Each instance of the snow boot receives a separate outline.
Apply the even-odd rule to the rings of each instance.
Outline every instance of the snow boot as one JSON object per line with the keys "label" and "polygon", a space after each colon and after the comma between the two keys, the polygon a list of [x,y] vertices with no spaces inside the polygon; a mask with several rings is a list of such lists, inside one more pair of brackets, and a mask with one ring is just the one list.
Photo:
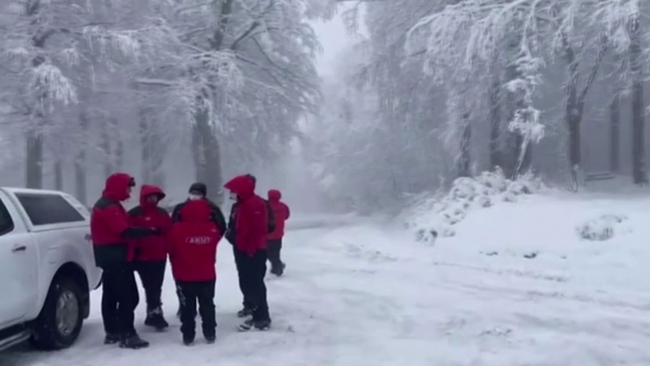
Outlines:
{"label": "snow boot", "polygon": [[190,346],[194,344],[194,338],[187,337],[183,337],[183,344],[186,346]]}
{"label": "snow boot", "polygon": [[272,268],[270,272],[270,273],[275,275],[279,277],[283,275],[284,270],[286,266],[284,263],[280,263],[282,264],[278,267],[280,268]]}
{"label": "snow boot", "polygon": [[214,344],[216,340],[216,336],[212,335],[210,336],[206,336],[205,339],[206,343],[209,344]]}
{"label": "snow boot", "polygon": [[108,345],[117,344],[120,340],[120,336],[116,334],[106,334],[104,341],[104,344]]}
{"label": "snow boot", "polygon": [[148,311],[144,324],[148,326],[152,327],[159,331],[163,330],[169,327],[168,322],[164,318],[162,309],[159,307],[152,310]]}
{"label": "snow boot", "polygon": [[266,320],[256,321],[253,325],[255,329],[260,330],[265,330],[269,329],[271,324],[271,320],[269,319]]}
{"label": "snow boot", "polygon": [[237,313],[238,318],[242,318],[247,317],[252,315],[253,311],[252,309],[245,307]]}
{"label": "snow boot", "polygon": [[243,332],[251,330],[254,324],[254,322],[252,319],[248,319],[245,321],[237,327],[237,330],[241,332]]}
{"label": "snow boot", "polygon": [[261,331],[266,330],[270,328],[271,320],[267,320],[255,321],[251,319],[247,320],[238,326],[238,331],[243,332],[248,331],[254,328],[254,329],[261,330]]}
{"label": "snow boot", "polygon": [[146,341],[140,338],[138,334],[132,334],[132,335],[125,337],[123,337],[120,343],[120,348],[133,349],[138,349],[145,348],[149,346],[149,342]]}

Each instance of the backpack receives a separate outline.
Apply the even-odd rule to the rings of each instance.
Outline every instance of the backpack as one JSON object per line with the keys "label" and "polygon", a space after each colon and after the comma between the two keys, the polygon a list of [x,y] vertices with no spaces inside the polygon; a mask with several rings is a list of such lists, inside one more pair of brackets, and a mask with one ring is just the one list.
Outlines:
{"label": "backpack", "polygon": [[276,224],[274,212],[269,202],[270,201],[265,200],[266,205],[267,209],[267,216],[268,214],[267,223],[268,221],[267,233],[271,233],[275,231],[276,227]]}

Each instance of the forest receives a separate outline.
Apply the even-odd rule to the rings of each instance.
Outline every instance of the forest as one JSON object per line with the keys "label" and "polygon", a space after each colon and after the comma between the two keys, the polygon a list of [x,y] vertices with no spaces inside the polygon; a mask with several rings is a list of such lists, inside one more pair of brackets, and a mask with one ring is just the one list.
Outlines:
{"label": "forest", "polygon": [[[304,163],[298,175],[284,178],[314,182],[331,207],[365,212],[403,207],[415,196],[447,187],[456,179],[495,169],[512,179],[531,173],[565,189],[579,191],[590,173],[608,173],[638,185],[647,185],[645,116],[649,100],[645,95],[650,28],[646,1],[633,0],[389,0],[5,0],[0,5],[0,184],[66,190],[86,204],[93,200],[108,173],[128,169],[141,181],[167,186],[185,185],[191,179],[208,183],[210,197],[222,203],[221,184],[229,175],[268,169],[297,154]],[[335,77],[320,77],[315,64],[322,47],[310,22],[327,20],[342,17],[354,42],[338,56]]]}

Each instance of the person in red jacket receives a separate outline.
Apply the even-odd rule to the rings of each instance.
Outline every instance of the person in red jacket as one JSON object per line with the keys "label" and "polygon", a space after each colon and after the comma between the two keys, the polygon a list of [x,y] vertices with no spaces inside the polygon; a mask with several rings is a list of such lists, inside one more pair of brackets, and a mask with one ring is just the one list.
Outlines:
{"label": "person in red jacket", "polygon": [[267,292],[264,279],[266,273],[267,247],[266,237],[268,229],[268,215],[266,202],[262,198],[255,194],[255,181],[251,175],[242,175],[234,178],[223,186],[231,192],[231,198],[236,200],[237,208],[234,219],[234,235],[230,235],[234,241],[234,248],[240,259],[240,273],[244,287],[244,296],[251,302],[252,310],[252,317],[239,326],[239,331],[245,331],[254,328],[261,330],[269,329],[271,322],[267,300]]}
{"label": "person in red jacket", "polygon": [[196,328],[195,320],[197,313],[197,301],[202,321],[202,329],[206,342],[213,343],[216,339],[216,319],[214,302],[216,279],[216,271],[215,266],[218,243],[223,235],[215,223],[211,221],[211,208],[208,202],[204,200],[195,200],[187,203],[181,210],[181,221],[174,224],[172,228],[169,253],[172,271],[182,303],[181,310],[181,331],[184,344],[189,345],[194,343]]}
{"label": "person in red jacket", "polygon": [[130,225],[128,215],[121,203],[129,198],[136,181],[126,173],[115,173],[108,177],[101,197],[92,208],[90,227],[96,265],[103,269],[102,286],[102,317],[106,334],[105,343],[110,344],[119,343],[121,348],[130,348],[134,349],[146,347],[150,344],[141,339],[135,331],[134,322],[134,313],[139,301],[139,297],[132,264],[129,260],[130,247],[129,242],[134,239],[139,239],[155,235],[160,235],[161,230],[153,228],[137,228]]}
{"label": "person in red jacket", "polygon": [[131,225],[138,227],[150,227],[159,228],[162,232],[163,236],[154,236],[141,239],[135,241],[133,250],[135,269],[139,275],[145,291],[147,307],[147,313],[145,321],[145,325],[161,330],[169,326],[163,315],[161,297],[167,258],[167,241],[172,222],[169,213],[157,205],[166,196],[161,188],[153,185],[142,185],[140,193],[140,205],[128,211]]}
{"label": "person in red jacket", "polygon": [[268,191],[268,201],[273,212],[275,220],[275,230],[267,235],[268,255],[269,262],[271,263],[271,273],[281,277],[286,266],[281,260],[281,255],[282,241],[284,234],[286,220],[290,218],[290,209],[285,203],[281,201],[282,196],[280,191],[276,189],[272,189]]}

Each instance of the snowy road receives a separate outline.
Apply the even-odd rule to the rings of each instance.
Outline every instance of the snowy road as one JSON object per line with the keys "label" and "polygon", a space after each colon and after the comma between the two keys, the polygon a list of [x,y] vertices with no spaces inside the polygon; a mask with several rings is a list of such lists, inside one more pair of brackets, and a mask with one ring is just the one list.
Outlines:
{"label": "snowy road", "polygon": [[[240,308],[240,298],[229,244],[222,243],[219,251],[217,305],[219,326],[217,344],[209,346],[199,343],[191,349],[181,346],[178,321],[171,316],[172,329],[164,333],[154,333],[140,328],[143,337],[153,342],[149,349],[134,351],[103,345],[101,323],[98,309],[99,291],[93,294],[93,310],[78,343],[72,349],[51,353],[28,352],[25,347],[0,355],[0,366],[85,366],[202,365],[365,366],[426,366],[520,366],[524,365],[591,366],[650,365],[650,295],[636,286],[626,286],[624,281],[614,288],[604,282],[592,283],[580,272],[558,260],[534,259],[503,255],[489,256],[477,253],[456,253],[415,243],[403,234],[366,224],[334,227],[324,227],[292,231],[286,239],[284,254],[287,265],[286,277],[267,280],[274,326],[269,332],[237,333],[235,312]],[[628,270],[627,265],[609,261],[598,264],[603,272],[598,278],[605,282],[608,272]],[[165,311],[172,315],[176,307],[172,282],[165,283]],[[143,321],[142,306],[138,312],[138,325]],[[463,239],[459,237],[449,242],[459,246]],[[471,237],[482,237],[479,227]],[[637,275],[634,265],[630,273]]]}

